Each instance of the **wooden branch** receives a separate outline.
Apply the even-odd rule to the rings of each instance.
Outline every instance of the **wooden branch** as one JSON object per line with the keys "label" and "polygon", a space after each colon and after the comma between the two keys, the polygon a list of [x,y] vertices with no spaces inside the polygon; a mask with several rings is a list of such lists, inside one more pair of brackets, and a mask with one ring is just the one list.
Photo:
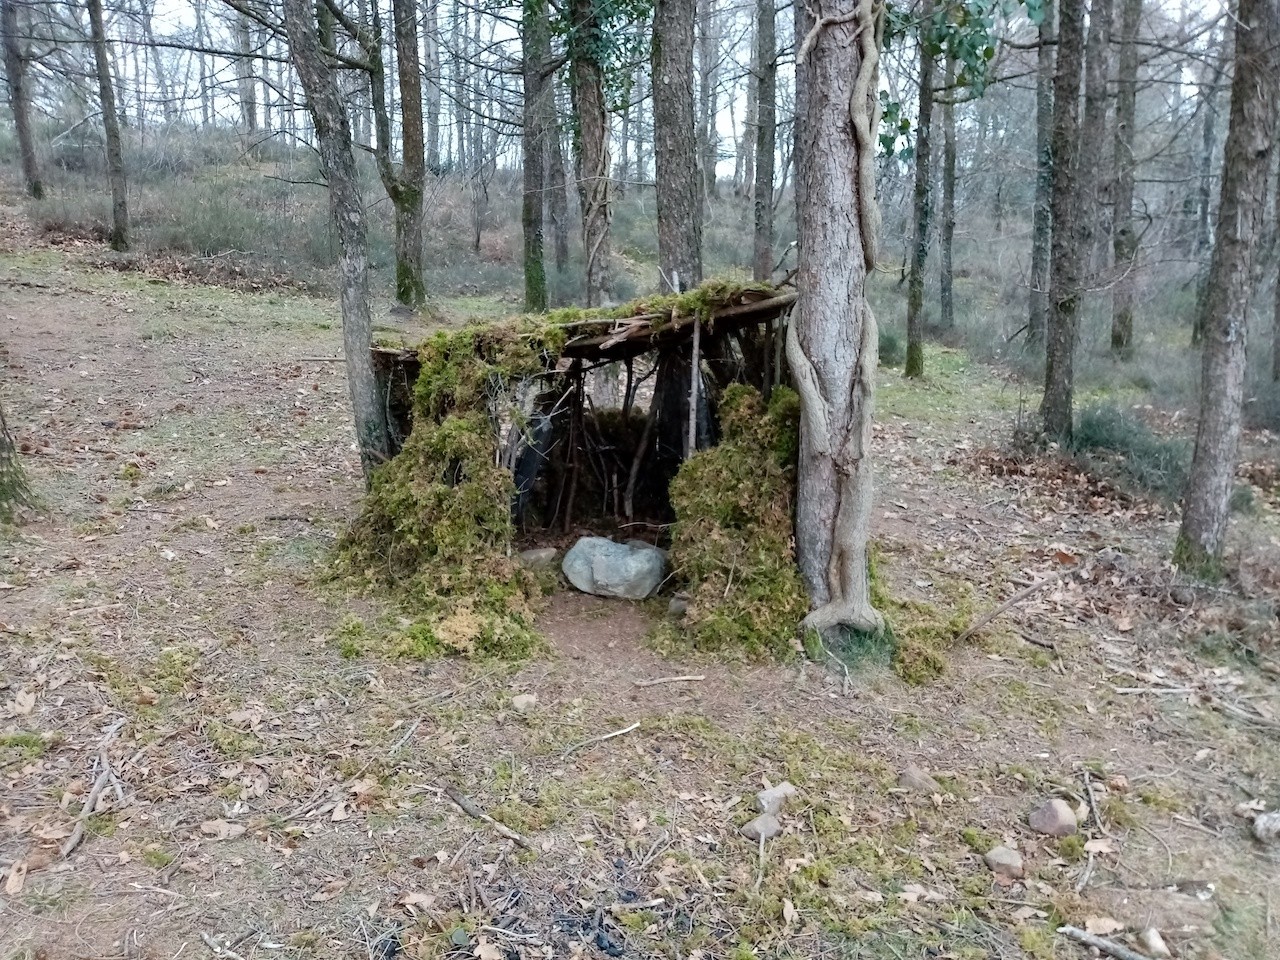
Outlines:
{"label": "wooden branch", "polygon": [[1052,575],[1041,581],[1034,583],[1018,592],[990,613],[980,618],[961,634],[955,642],[959,644],[967,640],[981,629],[1018,603],[1050,584],[1055,583],[1061,578],[1062,572]]}
{"label": "wooden branch", "polygon": [[534,850],[533,845],[524,837],[486,813],[468,797],[457,788],[445,780],[439,779],[438,785],[453,803],[469,816],[487,824],[505,838],[528,850]]}
{"label": "wooden branch", "polygon": [[634,731],[639,728],[640,724],[638,721],[629,726],[616,731],[588,739],[572,746],[562,753],[562,759],[566,759],[575,752],[590,745],[608,740]]}
{"label": "wooden branch", "polygon": [[100,772],[80,811],[72,833],[60,849],[60,856],[64,859],[72,853],[83,839],[87,819],[93,815],[102,792],[112,775],[112,770],[107,753],[107,747],[124,724],[127,718],[121,717],[110,726],[99,744],[97,753],[99,761]]}
{"label": "wooden branch", "polygon": [[683,682],[700,682],[706,679],[705,675],[684,675],[680,676],[674,676],[657,678],[648,680],[638,680],[633,683],[638,687],[647,687],[670,683]]}
{"label": "wooden branch", "polygon": [[1088,933],[1078,928],[1070,926],[1062,926],[1057,929],[1057,933],[1075,940],[1080,943],[1096,949],[1100,952],[1119,960],[1152,960],[1148,956],[1117,943]]}

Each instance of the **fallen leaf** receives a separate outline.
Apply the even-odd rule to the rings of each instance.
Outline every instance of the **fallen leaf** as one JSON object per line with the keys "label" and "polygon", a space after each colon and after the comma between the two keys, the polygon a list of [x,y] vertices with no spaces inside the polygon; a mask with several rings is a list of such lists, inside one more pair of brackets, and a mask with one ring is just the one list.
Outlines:
{"label": "fallen leaf", "polygon": [[150,687],[144,684],[139,689],[135,696],[135,700],[138,704],[145,705],[154,705],[158,703],[159,697],[158,693]]}
{"label": "fallen leaf", "polygon": [[345,820],[349,818],[351,813],[345,800],[337,803],[334,808],[331,815],[331,821],[336,822]]}
{"label": "fallen leaf", "polygon": [[502,949],[494,944],[482,938],[478,942],[475,947],[473,952],[475,957],[479,960],[505,960],[505,955]]}
{"label": "fallen leaf", "polygon": [[3,889],[6,895],[17,896],[23,889],[28,868],[26,861],[18,860],[10,867],[8,876]]}
{"label": "fallen leaf", "polygon": [[326,902],[335,899],[345,890],[349,883],[349,881],[341,879],[336,879],[328,882],[309,898],[311,902]]}
{"label": "fallen leaf", "polygon": [[1103,838],[1096,838],[1086,841],[1084,848],[1086,852],[1098,854],[1111,854],[1115,852],[1113,845],[1109,839]]}
{"label": "fallen leaf", "polygon": [[1111,917],[1090,917],[1085,920],[1085,929],[1087,933],[1099,936],[1106,936],[1123,930],[1126,926]]}
{"label": "fallen leaf", "polygon": [[29,715],[33,710],[36,700],[35,692],[24,690],[18,693],[13,703],[12,711],[16,715]]}
{"label": "fallen leaf", "polygon": [[404,907],[411,914],[415,915],[419,911],[430,910],[436,902],[436,896],[420,891],[406,891],[395,901],[396,905]]}
{"label": "fallen leaf", "polygon": [[246,830],[245,825],[229,823],[223,819],[204,821],[200,826],[201,832],[217,840],[233,839],[244,834]]}
{"label": "fallen leaf", "polygon": [[790,899],[784,898],[783,903],[783,914],[784,922],[788,927],[794,924],[797,920],[799,915],[793,903]]}

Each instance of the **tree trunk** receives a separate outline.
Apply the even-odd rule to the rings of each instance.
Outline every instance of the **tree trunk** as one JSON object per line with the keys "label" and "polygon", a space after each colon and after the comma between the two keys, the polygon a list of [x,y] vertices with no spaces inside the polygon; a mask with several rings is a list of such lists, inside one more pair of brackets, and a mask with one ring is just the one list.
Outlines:
{"label": "tree trunk", "polygon": [[426,300],[426,287],[423,275],[423,202],[426,180],[426,165],[423,122],[422,70],[419,56],[417,6],[415,0],[392,0],[393,27],[400,97],[402,164],[396,180],[397,196],[393,197],[396,213],[396,298],[402,304],[417,306]]}
{"label": "tree trunk", "polygon": [[652,66],[654,81],[655,168],[659,265],[662,290],[689,290],[701,283],[701,193],[698,172],[694,111],[693,63],[695,7],[691,0],[655,0],[652,48]]}
{"label": "tree trunk", "polygon": [[771,281],[774,262],[774,188],[776,145],[776,17],[775,0],[756,0],[755,44],[753,60],[756,72],[747,79],[756,89],[757,122],[755,146],[756,164],[754,186],[752,190],[754,219],[753,278],[758,281]]}
{"label": "tree trunk", "polygon": [[1104,169],[1108,104],[1108,81],[1110,58],[1110,46],[1114,0],[1092,0],[1089,10],[1084,86],[1083,139],[1079,146],[1079,184],[1083,206],[1081,213],[1081,226],[1087,233],[1084,253],[1087,272],[1095,279],[1105,276],[1107,217],[1110,211],[1108,194],[1109,184]]}
{"label": "tree trunk", "polygon": [[355,431],[366,481],[375,467],[389,458],[390,442],[384,406],[380,400],[370,354],[371,338],[367,256],[367,229],[363,200],[360,194],[348,116],[334,76],[322,52],[313,17],[314,6],[307,0],[283,0],[284,21],[290,48],[316,132],[322,170],[329,186],[331,216],[340,245],[339,272],[343,326],[344,352],[355,421]]}
{"label": "tree trunk", "polygon": [[442,173],[440,149],[441,79],[441,66],[439,48],[439,31],[438,0],[427,0],[424,9],[424,48],[425,60],[423,67],[426,81],[425,88],[425,161],[427,169],[436,177]]}
{"label": "tree trunk", "polygon": [[802,626],[822,632],[843,626],[879,632],[884,620],[870,603],[867,549],[872,495],[870,448],[872,391],[877,362],[877,329],[865,295],[866,274],[875,267],[878,218],[875,195],[874,157],[878,118],[877,66],[882,30],[873,0],[829,0],[818,9],[823,18],[817,22],[809,4],[795,3],[795,37],[804,38],[797,56],[795,137],[799,299],[787,334],[787,355],[803,407],[797,484],[796,541],[799,566],[814,608]]}
{"label": "tree trunk", "polygon": [[947,98],[942,105],[943,136],[942,202],[940,248],[940,327],[948,331],[955,327],[953,278],[953,247],[955,227],[956,137],[954,110],[955,62],[953,58],[948,58],[946,72]]}
{"label": "tree trunk", "polygon": [[1036,141],[1037,173],[1033,213],[1030,293],[1027,338],[1028,347],[1037,350],[1043,349],[1048,323],[1049,304],[1048,300],[1052,225],[1051,208],[1054,177],[1052,156],[1054,64],[1054,28],[1055,6],[1053,0],[1045,3],[1038,34],[1036,89]]}
{"label": "tree trunk", "polygon": [[570,36],[568,46],[573,103],[578,120],[575,138],[575,166],[582,216],[583,252],[585,267],[585,303],[587,307],[598,307],[608,298],[611,287],[609,276],[610,248],[610,165],[608,145],[609,128],[604,95],[604,71],[598,57],[603,44],[598,16],[592,0],[570,0],[569,10],[575,29]]}
{"label": "tree trunk", "polygon": [[[759,107],[757,100],[759,87],[757,82],[747,82],[742,134],[738,146],[740,164],[736,163],[735,167],[740,166],[742,180],[734,186],[745,195],[750,195],[756,180],[756,146],[758,141]],[[759,77],[760,64],[753,59],[752,80]]]}
{"label": "tree trunk", "polygon": [[1136,43],[1142,15],[1142,0],[1123,0],[1121,19],[1121,43],[1117,76],[1116,119],[1114,143],[1115,180],[1114,193],[1113,258],[1117,275],[1113,288],[1113,308],[1110,349],[1122,360],[1132,356],[1135,276],[1138,248],[1137,224],[1133,215],[1135,166],[1134,141],[1138,56]]}
{"label": "tree trunk", "polygon": [[1088,212],[1081,209],[1078,154],[1080,139],[1080,88],[1084,64],[1084,0],[1061,0],[1054,86],[1054,125],[1051,143],[1053,174],[1051,216],[1053,225],[1044,393],[1040,409],[1044,433],[1051,439],[1069,443],[1073,426],[1073,361],[1083,276],[1088,249]]}
{"label": "tree trunk", "polygon": [[716,0],[697,0],[699,90],[698,103],[698,144],[700,156],[699,162],[703,181],[699,189],[704,199],[717,197],[716,165],[718,150],[718,139],[716,130],[719,42],[716,23],[717,19]]}
{"label": "tree trunk", "polygon": [[523,151],[522,217],[523,243],[523,263],[526,311],[544,312],[548,307],[547,286],[544,258],[544,197],[547,181],[545,170],[549,116],[550,87],[547,67],[551,53],[549,25],[546,0],[523,0],[522,32],[523,113],[522,145]]}
{"label": "tree trunk", "polygon": [[153,68],[156,74],[158,90],[161,101],[162,111],[166,124],[172,124],[178,119],[177,103],[160,50],[156,43],[153,25],[154,3],[144,2],[138,4],[144,39],[149,49]]}
{"label": "tree trunk", "polygon": [[[1201,132],[1201,150],[1199,160],[1199,178],[1197,201],[1197,220],[1193,252],[1202,257],[1209,252],[1213,243],[1211,210],[1213,175],[1213,163],[1217,141],[1217,89],[1225,70],[1226,56],[1219,56],[1215,61],[1208,83],[1202,87],[1200,107],[1203,113]],[[1200,279],[1192,332],[1192,345],[1200,344],[1203,338],[1206,322],[1208,280],[1207,271]]]}
{"label": "tree trunk", "polygon": [[915,171],[913,202],[913,244],[907,295],[907,345],[904,375],[910,378],[924,377],[924,286],[932,210],[931,195],[931,143],[935,63],[933,52],[932,26],[933,0],[922,0],[919,30],[920,60],[917,125],[914,151]]}
{"label": "tree trunk", "polygon": [[1239,444],[1244,387],[1249,303],[1253,286],[1253,261],[1262,229],[1271,153],[1274,149],[1280,93],[1280,5],[1274,0],[1240,0],[1236,19],[1235,70],[1215,242],[1207,285],[1206,324],[1202,358],[1200,413],[1194,452],[1174,559],[1182,569],[1209,576],[1220,573]]}
{"label": "tree trunk", "polygon": [[546,131],[549,169],[547,180],[550,192],[547,206],[552,228],[556,274],[562,277],[568,271],[569,257],[569,197],[562,137],[559,122],[559,109],[555,94],[556,84],[554,78],[549,78],[548,84],[551,89],[550,104],[551,114],[548,118]]}
{"label": "tree trunk", "polygon": [[233,18],[233,32],[238,56],[236,61],[238,97],[243,125],[246,133],[253,134],[257,129],[257,88],[252,59],[252,46],[248,19],[242,14],[236,14]]}
{"label": "tree trunk", "polygon": [[3,60],[10,93],[10,104],[13,115],[25,188],[30,197],[41,199],[45,193],[39,173],[33,134],[30,123],[30,93],[27,86],[26,66],[27,61],[19,35],[17,8],[18,0],[0,0],[0,42],[3,48]]}
{"label": "tree trunk", "polygon": [[107,172],[112,198],[112,225],[109,236],[109,243],[114,250],[125,251],[130,248],[130,235],[126,181],[119,121],[115,93],[110,74],[110,59],[103,18],[102,0],[88,0],[88,9],[102,114]]}
{"label": "tree trunk", "polygon": [[[1274,281],[1274,293],[1271,377],[1273,383],[1280,383],[1280,276],[1275,276]],[[1273,218],[1273,227],[1276,232],[1276,245],[1277,261],[1280,261],[1280,176],[1278,176],[1275,186],[1275,214]]]}
{"label": "tree trunk", "polygon": [[205,0],[194,0],[193,5],[194,10],[196,42],[201,46],[197,54],[200,89],[201,115],[201,127],[206,129],[210,126],[212,109],[211,100],[212,100],[208,62],[204,49],[209,45],[209,37],[205,17]]}

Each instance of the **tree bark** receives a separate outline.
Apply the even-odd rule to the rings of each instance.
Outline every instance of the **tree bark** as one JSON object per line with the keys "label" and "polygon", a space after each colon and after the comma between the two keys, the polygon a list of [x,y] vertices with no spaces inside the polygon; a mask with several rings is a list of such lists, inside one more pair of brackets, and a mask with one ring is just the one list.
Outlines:
{"label": "tree bark", "polygon": [[609,127],[605,104],[603,67],[598,58],[602,43],[600,23],[592,0],[569,0],[569,12],[575,27],[570,36],[568,46],[573,104],[578,120],[575,136],[575,166],[582,216],[583,252],[585,267],[585,303],[587,307],[600,306],[609,295],[611,287],[609,275],[610,257],[610,164],[608,144]]}
{"label": "tree bark", "polygon": [[1053,225],[1044,393],[1040,409],[1044,434],[1055,441],[1070,442],[1073,425],[1073,362],[1081,294],[1089,240],[1088,211],[1082,210],[1079,171],[1080,116],[1079,97],[1084,64],[1084,0],[1061,0],[1054,86],[1054,128],[1051,142],[1053,174],[1051,213]]}
{"label": "tree bark", "polygon": [[[756,178],[756,146],[758,141],[759,107],[757,99],[758,95],[758,83],[747,83],[742,134],[738,145],[739,156],[735,167],[740,169],[741,179],[734,187],[747,196],[753,191]],[[759,76],[760,64],[753,60],[753,76]]]}
{"label": "tree bark", "polygon": [[864,289],[867,272],[875,267],[878,218],[875,195],[874,157],[879,105],[877,74],[883,7],[872,0],[828,0],[820,4],[795,4],[795,37],[804,39],[797,54],[795,139],[798,250],[797,285],[800,296],[787,333],[787,356],[801,400],[802,414],[797,484],[796,541],[799,566],[814,608],[802,626],[822,632],[842,627],[879,632],[884,620],[870,603],[867,549],[872,498],[870,447],[872,393],[877,362],[877,331]]}
{"label": "tree bark", "polygon": [[935,64],[932,31],[933,0],[922,0],[919,30],[920,55],[917,122],[914,152],[915,172],[913,200],[913,243],[908,285],[906,326],[907,330],[907,345],[904,375],[910,378],[924,377],[924,287],[932,209],[931,186],[931,143]]}
{"label": "tree bark", "polygon": [[701,185],[698,178],[697,141],[695,132],[693,70],[695,4],[689,0],[655,0],[652,49],[655,169],[659,266],[662,290],[689,290],[702,282],[701,248]]}
{"label": "tree bark", "polygon": [[[1226,57],[1221,55],[1215,59],[1208,83],[1202,87],[1200,108],[1203,112],[1201,131],[1201,150],[1199,160],[1199,179],[1197,199],[1197,219],[1193,251],[1202,257],[1209,252],[1213,243],[1212,228],[1212,207],[1213,164],[1217,143],[1217,88],[1221,81],[1225,69]],[[1192,344],[1196,345],[1202,342],[1206,323],[1208,272],[1202,275],[1198,288],[1197,304],[1193,320]]]}
{"label": "tree bark", "polygon": [[439,45],[439,29],[438,0],[427,0],[424,6],[423,34],[424,38],[425,111],[425,161],[427,169],[436,177],[442,174],[440,150],[441,72]]}
{"label": "tree bark", "polygon": [[13,116],[26,192],[33,198],[40,199],[45,195],[40,176],[30,118],[31,103],[26,74],[27,61],[20,38],[17,11],[17,0],[0,0],[0,42],[2,46],[5,71],[10,93],[10,104]]}
{"label": "tree bark", "polygon": [[1253,287],[1253,261],[1262,229],[1271,155],[1274,150],[1280,92],[1280,3],[1275,0],[1240,0],[1235,23],[1235,70],[1215,242],[1207,284],[1206,325],[1202,356],[1200,412],[1194,452],[1174,559],[1182,569],[1209,576],[1220,574],[1239,444],[1244,388],[1249,303]]}
{"label": "tree bark", "polygon": [[114,89],[110,72],[110,57],[103,19],[102,0],[88,0],[88,9],[102,114],[107,172],[112,198],[112,224],[108,239],[113,250],[126,251],[130,246],[130,233],[125,172],[119,120]]}
{"label": "tree bark", "polygon": [[1037,172],[1033,213],[1030,292],[1027,343],[1033,350],[1043,349],[1048,325],[1052,219],[1051,208],[1054,177],[1053,170],[1052,138],[1054,119],[1054,29],[1055,7],[1053,0],[1045,3],[1038,34],[1036,89],[1036,142]]}
{"label": "tree bark", "polygon": [[[569,196],[562,137],[559,121],[559,110],[555,94],[556,84],[553,78],[548,82],[551,89],[551,114],[548,118],[546,131],[549,169],[547,180],[550,191],[547,207],[552,229],[556,274],[562,277],[568,271],[569,257]],[[643,169],[638,155],[636,164]]]}
{"label": "tree bark", "polygon": [[[1273,295],[1274,299],[1273,312],[1271,378],[1274,383],[1280,383],[1280,274],[1273,279],[1274,287]],[[1276,246],[1277,262],[1280,262],[1280,176],[1278,176],[1275,186],[1275,214],[1273,218],[1273,228],[1276,232]]]}
{"label": "tree bark", "polygon": [[252,59],[252,48],[249,21],[245,15],[236,12],[232,20],[232,29],[238,55],[236,59],[237,89],[242,121],[246,133],[253,134],[257,129],[257,88]]}
{"label": "tree bark", "polygon": [[292,56],[316,133],[321,167],[329,186],[331,216],[340,245],[339,272],[346,366],[354,413],[356,437],[366,481],[375,467],[389,458],[390,442],[384,406],[380,401],[370,353],[371,337],[367,256],[367,227],[363,200],[360,194],[348,115],[333,72],[324,58],[313,18],[314,8],[308,0],[283,0],[284,23]]}
{"label": "tree bark", "polygon": [[719,40],[716,23],[717,19],[716,0],[697,0],[699,86],[698,107],[698,131],[699,163],[703,181],[699,188],[703,200],[717,196],[717,184],[716,167],[718,155],[718,139],[716,127],[718,79]]}
{"label": "tree bark", "polygon": [[523,0],[522,31],[524,100],[522,137],[523,159],[522,205],[523,267],[525,286],[525,308],[530,311],[545,311],[548,305],[547,286],[544,258],[544,228],[543,215],[546,184],[547,129],[551,121],[550,88],[547,66],[551,56],[550,33],[546,0]]}
{"label": "tree bark", "polygon": [[423,272],[423,204],[426,181],[426,164],[423,121],[422,71],[419,55],[417,5],[414,0],[392,0],[393,28],[400,98],[402,157],[400,170],[392,170],[395,188],[392,198],[395,209],[396,298],[402,304],[417,306],[426,300],[426,287]]}
{"label": "tree bark", "polygon": [[1086,267],[1092,278],[1105,277],[1107,218],[1110,211],[1108,192],[1109,182],[1104,170],[1107,118],[1109,102],[1108,87],[1111,36],[1114,0],[1092,0],[1089,9],[1084,88],[1083,137],[1079,147],[1079,185],[1083,205],[1080,227],[1086,232],[1085,245]]}
{"label": "tree bark", "polygon": [[955,226],[956,140],[954,109],[955,64],[954,58],[947,59],[946,80],[948,95],[942,106],[943,137],[942,200],[940,247],[940,327],[946,331],[955,327],[953,276],[953,250]]}
{"label": "tree bark", "polygon": [[1128,359],[1132,356],[1135,278],[1139,243],[1137,225],[1133,215],[1135,167],[1134,142],[1138,56],[1136,43],[1142,15],[1142,0],[1123,0],[1121,19],[1121,43],[1117,76],[1116,115],[1114,146],[1115,179],[1114,192],[1113,258],[1117,275],[1113,288],[1113,307],[1110,350],[1119,358]]}
{"label": "tree bark", "polygon": [[753,263],[753,278],[758,281],[771,281],[774,262],[774,189],[776,145],[776,82],[777,68],[775,0],[757,0],[755,44],[753,59],[756,74],[748,79],[756,88],[757,123],[755,145],[755,183],[752,189],[754,222]]}

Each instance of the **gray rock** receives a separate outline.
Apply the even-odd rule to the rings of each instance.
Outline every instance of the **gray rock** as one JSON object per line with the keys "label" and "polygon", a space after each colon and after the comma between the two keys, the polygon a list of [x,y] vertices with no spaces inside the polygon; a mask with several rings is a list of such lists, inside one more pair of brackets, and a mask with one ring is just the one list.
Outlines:
{"label": "gray rock", "polygon": [[1070,805],[1063,800],[1055,798],[1047,801],[1032,811],[1028,819],[1029,826],[1037,833],[1057,837],[1063,837],[1075,834],[1078,826],[1075,814]]}
{"label": "gray rock", "polygon": [[1147,928],[1138,935],[1138,943],[1150,956],[1164,960],[1171,958],[1172,954],[1159,931],[1154,928]]}
{"label": "gray rock", "polygon": [[776,816],[788,800],[798,794],[797,789],[786,780],[769,789],[759,791],[756,796],[757,809],[763,813]]}
{"label": "gray rock", "polygon": [[688,599],[680,596],[675,596],[669,601],[667,613],[669,617],[676,619],[680,619],[684,617],[688,610]]}
{"label": "gray rock", "polygon": [[1023,859],[1019,852],[1005,846],[998,846],[988,851],[984,856],[984,860],[993,874],[1011,879],[1019,879],[1023,877],[1024,873]]}
{"label": "gray rock", "polygon": [[1253,822],[1253,834],[1260,843],[1267,844],[1273,844],[1280,841],[1280,811],[1260,813]]}
{"label": "gray rock", "polygon": [[551,547],[535,548],[522,551],[519,555],[521,563],[530,568],[539,569],[552,565],[559,556],[559,551]]}
{"label": "gray rock", "polygon": [[781,825],[775,816],[770,813],[762,813],[742,827],[740,831],[743,836],[752,841],[758,843],[762,840],[768,840],[778,835],[781,831]]}
{"label": "gray rock", "polygon": [[537,694],[518,694],[511,699],[511,705],[514,710],[520,713],[530,713],[536,708],[538,701]]}
{"label": "gray rock", "polygon": [[627,544],[619,544],[607,539],[598,537],[583,537],[567,552],[562,563],[563,572],[573,586],[584,592],[600,596],[637,600],[645,598],[652,594],[664,578],[666,563],[666,552],[656,547],[637,541]]}
{"label": "gray rock", "polygon": [[913,765],[909,765],[901,773],[898,779],[898,786],[909,791],[931,795],[942,792],[942,787],[936,780],[920,767]]}

